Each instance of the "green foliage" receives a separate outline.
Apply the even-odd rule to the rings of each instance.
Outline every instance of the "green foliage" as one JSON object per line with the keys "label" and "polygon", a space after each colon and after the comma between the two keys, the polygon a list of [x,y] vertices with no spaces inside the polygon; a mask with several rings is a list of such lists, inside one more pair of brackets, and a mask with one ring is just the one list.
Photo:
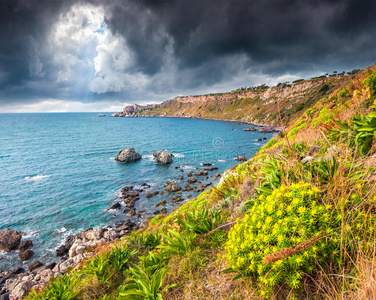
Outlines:
{"label": "green foliage", "polygon": [[350,96],[347,90],[345,89],[341,90],[337,95],[339,97],[349,97]]}
{"label": "green foliage", "polygon": [[327,108],[328,107],[323,107],[320,111],[320,112],[319,116],[312,120],[311,125],[313,126],[317,126],[326,124],[332,121],[333,119],[334,113]]}
{"label": "green foliage", "polygon": [[223,218],[221,210],[214,211],[205,208],[201,210],[194,210],[191,212],[186,212],[184,221],[179,215],[176,219],[176,221],[183,230],[192,231],[198,234],[203,234],[215,229],[216,225],[220,224],[222,222]]}
{"label": "green foliage", "polygon": [[169,234],[170,235],[166,235],[162,234],[164,238],[164,243],[156,247],[162,249],[163,249],[166,255],[183,255],[188,251],[192,250],[194,246],[194,241],[196,237],[195,233],[190,231],[186,231],[182,233],[177,232],[173,230],[168,230]]}
{"label": "green foliage", "polygon": [[127,264],[132,256],[136,254],[139,251],[137,250],[130,251],[129,247],[125,244],[120,246],[116,245],[115,246],[109,254],[108,258],[109,260],[110,265],[117,271],[122,272],[120,273],[125,273]]}
{"label": "green foliage", "polygon": [[43,293],[38,295],[35,291],[30,292],[27,299],[38,300],[43,300],[47,299],[56,300],[71,300],[75,299],[78,293],[75,289],[77,286],[78,281],[79,283],[79,279],[74,273],[69,276],[67,275],[59,277],[46,288]]}
{"label": "green foliage", "polygon": [[160,244],[161,236],[158,232],[154,233],[143,233],[131,232],[131,234],[125,237],[123,240],[127,242],[132,248],[141,249],[146,249],[146,248],[150,250],[154,249],[156,246]]}
{"label": "green foliage", "polygon": [[373,71],[371,75],[364,80],[363,83],[370,88],[371,94],[372,95],[376,95],[376,71]]}
{"label": "green foliage", "polygon": [[110,261],[108,255],[104,254],[102,255],[98,255],[93,259],[86,261],[86,268],[82,269],[82,273],[96,276],[96,278],[106,284],[109,284],[111,278],[114,274],[111,269],[110,266]]}
{"label": "green foliage", "polygon": [[264,195],[260,195],[248,213],[231,229],[226,247],[228,263],[232,271],[238,272],[242,276],[253,276],[262,287],[262,295],[266,298],[277,284],[286,284],[292,289],[297,289],[301,287],[302,272],[313,273],[316,262],[323,262],[327,260],[334,263],[339,259],[338,239],[323,239],[305,250],[294,255],[287,255],[278,261],[269,263],[262,263],[265,256],[289,247],[296,246],[314,237],[320,236],[325,232],[326,236],[333,233],[339,222],[335,217],[331,205],[320,205],[320,190],[307,183],[302,182],[289,186],[283,185],[265,198]]}
{"label": "green foliage", "polygon": [[281,182],[282,175],[285,175],[286,173],[283,167],[283,163],[279,160],[274,158],[272,158],[265,162],[263,168],[259,171],[261,172],[261,176],[260,176],[262,180],[260,186],[254,188],[260,193],[264,193],[262,194],[270,195],[274,189],[278,188],[280,186]]}
{"label": "green foliage", "polygon": [[329,137],[336,141],[340,140],[344,142],[347,142],[349,147],[353,149],[358,149],[361,155],[367,154],[371,149],[373,145],[376,134],[376,111],[374,111],[367,115],[368,116],[360,115],[354,116],[353,119],[347,122],[341,122],[337,121],[335,127],[327,129],[327,133]]}
{"label": "green foliage", "polygon": [[[166,258],[165,253],[157,254],[150,252],[147,256],[140,257],[140,262],[139,266],[134,265],[133,267],[129,268],[128,273],[130,278],[126,280],[122,286],[118,289],[119,299],[135,299],[162,300],[161,288],[163,277],[169,269],[163,266],[166,264]],[[170,285],[165,287],[162,292],[171,288],[175,285]]]}

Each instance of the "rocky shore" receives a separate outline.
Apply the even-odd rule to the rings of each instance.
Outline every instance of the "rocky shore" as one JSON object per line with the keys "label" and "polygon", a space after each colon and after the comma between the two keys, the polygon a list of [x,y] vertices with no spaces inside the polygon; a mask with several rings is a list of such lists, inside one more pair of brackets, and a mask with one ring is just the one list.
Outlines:
{"label": "rocky shore", "polygon": [[[203,191],[222,176],[215,172],[218,168],[209,163],[201,163],[202,168],[194,170],[185,169],[184,165],[174,166],[182,172],[181,176],[165,183],[164,190],[153,190],[148,183],[142,183],[137,186],[125,186],[118,192],[118,198],[107,210],[116,210],[124,214],[124,220],[105,227],[89,228],[77,234],[68,236],[62,244],[55,249],[56,260],[44,264],[38,260],[29,265],[27,269],[19,268],[12,270],[0,270],[0,300],[6,300],[17,297],[21,298],[27,295],[31,289],[40,289],[49,283],[51,277],[58,277],[71,268],[78,268],[83,261],[94,256],[100,247],[113,242],[129,234],[140,227],[145,227],[154,215],[162,214],[167,215],[169,211],[178,208],[184,201],[188,201],[193,197],[192,193],[199,193]],[[0,232],[0,251],[19,251],[19,260],[29,260],[34,254],[32,250],[33,244],[32,240],[22,240],[24,233],[10,229],[6,229]],[[166,150],[153,153],[156,164],[171,164],[173,155]],[[155,204],[147,210],[135,204],[141,199],[150,199],[158,196],[159,200],[154,200]],[[137,154],[134,150],[125,149],[119,152],[120,156],[133,162]]]}
{"label": "rocky shore", "polygon": [[[0,270],[0,300],[6,300],[17,297],[20,299],[28,294],[32,288],[36,289],[40,289],[49,283],[51,277],[57,277],[63,274],[70,268],[77,268],[81,262],[95,255],[98,247],[103,246],[127,235],[132,231],[137,230],[139,227],[129,219],[105,227],[89,228],[75,235],[68,236],[63,244],[56,249],[56,255],[61,260],[46,264],[36,261],[29,266],[27,270],[21,268],[17,268],[13,270]],[[4,232],[10,239],[7,244],[15,245],[16,241],[14,238],[20,234],[14,230],[6,229],[0,233],[0,237]],[[17,246],[19,247],[26,242],[26,241]]]}

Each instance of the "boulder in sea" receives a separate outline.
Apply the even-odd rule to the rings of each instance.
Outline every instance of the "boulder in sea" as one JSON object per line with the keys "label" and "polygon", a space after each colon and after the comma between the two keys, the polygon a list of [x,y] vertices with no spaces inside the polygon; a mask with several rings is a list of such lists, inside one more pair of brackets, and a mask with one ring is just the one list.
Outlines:
{"label": "boulder in sea", "polygon": [[197,171],[193,174],[196,176],[207,176],[208,174],[209,173],[205,170],[199,170],[201,171]]}
{"label": "boulder in sea", "polygon": [[243,161],[247,161],[248,159],[246,157],[242,156],[239,156],[235,158],[235,160],[243,162]]}
{"label": "boulder in sea", "polygon": [[170,164],[174,161],[172,159],[173,155],[166,150],[165,151],[161,151],[153,152],[153,156],[157,164],[164,165]]}
{"label": "boulder in sea", "polygon": [[168,202],[165,200],[160,201],[159,203],[155,204],[155,207],[158,207],[162,205],[164,205]]}
{"label": "boulder in sea", "polygon": [[131,216],[129,217],[136,215],[136,211],[133,207],[127,215],[127,216]]}
{"label": "boulder in sea", "polygon": [[33,244],[31,240],[27,240],[23,241],[18,247],[18,250],[23,251],[28,249],[34,246],[33,245]]}
{"label": "boulder in sea", "polygon": [[150,198],[154,196],[154,193],[149,193],[151,192],[145,194],[146,199],[147,198]]}
{"label": "boulder in sea", "polygon": [[115,202],[117,203],[112,204],[109,209],[120,209],[121,207],[121,206],[120,202]]}
{"label": "boulder in sea", "polygon": [[20,243],[22,237],[21,233],[11,229],[6,229],[0,232],[0,250],[2,250],[8,252],[17,248],[17,247]]}
{"label": "boulder in sea", "polygon": [[120,151],[119,152],[115,159],[115,161],[119,162],[120,163],[129,163],[137,161],[141,159],[143,157],[135,151],[134,148],[127,148]]}
{"label": "boulder in sea", "polygon": [[251,128],[246,128],[244,129],[242,130],[244,131],[251,131]]}
{"label": "boulder in sea", "polygon": [[189,177],[187,180],[188,183],[192,183],[197,182],[197,178],[195,177]]}
{"label": "boulder in sea", "polygon": [[30,273],[31,272],[43,266],[43,262],[42,264],[40,261],[36,261],[30,265],[28,269],[29,269]]}
{"label": "boulder in sea", "polygon": [[62,255],[68,254],[69,249],[67,249],[65,245],[63,245],[59,246],[59,247],[55,249],[55,255],[59,257],[60,256],[64,256]]}
{"label": "boulder in sea", "polygon": [[181,188],[177,183],[173,182],[166,182],[165,185],[166,191],[169,192],[175,192],[181,190]]}
{"label": "boulder in sea", "polygon": [[24,250],[25,251],[21,251],[19,254],[19,259],[24,261],[30,259],[34,254],[35,253],[31,250]]}

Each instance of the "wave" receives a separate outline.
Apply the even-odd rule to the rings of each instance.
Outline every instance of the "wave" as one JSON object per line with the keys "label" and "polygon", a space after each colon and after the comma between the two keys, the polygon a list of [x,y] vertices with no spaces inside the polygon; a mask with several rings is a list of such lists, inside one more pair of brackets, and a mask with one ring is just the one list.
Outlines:
{"label": "wave", "polygon": [[24,179],[28,181],[37,181],[49,178],[50,177],[52,176],[50,175],[36,175],[34,176],[26,176]]}
{"label": "wave", "polygon": [[26,230],[26,234],[23,237],[23,239],[28,239],[38,236],[38,235],[40,232],[40,230]]}
{"label": "wave", "polygon": [[217,162],[224,163],[226,163],[226,160],[217,160]]}
{"label": "wave", "polygon": [[149,161],[154,161],[154,159],[153,155],[143,155],[142,158],[147,159]]}
{"label": "wave", "polygon": [[181,168],[186,169],[194,169],[194,167],[193,166],[185,165],[181,165]]}
{"label": "wave", "polygon": [[186,156],[184,154],[178,153],[171,153],[175,156],[174,157],[179,158],[183,158]]}

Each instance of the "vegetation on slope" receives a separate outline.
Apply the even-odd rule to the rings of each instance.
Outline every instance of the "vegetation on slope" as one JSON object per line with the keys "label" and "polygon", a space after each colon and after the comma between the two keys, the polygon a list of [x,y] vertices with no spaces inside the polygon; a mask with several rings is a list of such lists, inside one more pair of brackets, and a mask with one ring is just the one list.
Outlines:
{"label": "vegetation on slope", "polygon": [[319,78],[288,84],[285,83],[271,88],[264,86],[254,89],[240,89],[229,93],[205,95],[201,96],[178,97],[174,99],[166,101],[161,104],[150,107],[141,107],[133,113],[133,115],[144,116],[163,116],[186,117],[212,119],[231,120],[278,126],[282,124],[288,125],[302,115],[305,110],[310,108],[320,99],[328,95],[340,86],[354,78],[354,75],[330,77]]}
{"label": "vegetation on slope", "polygon": [[227,171],[218,185],[186,203],[169,216],[157,216],[150,222],[149,227],[134,233],[113,245],[103,248],[101,254],[83,264],[80,268],[56,279],[43,291],[30,293],[28,299],[311,299],[376,299],[375,244],[376,225],[375,147],[376,125],[376,111],[372,106],[376,98],[376,66],[365,70],[350,82],[338,88],[303,113],[290,128],[270,141],[250,160]]}

